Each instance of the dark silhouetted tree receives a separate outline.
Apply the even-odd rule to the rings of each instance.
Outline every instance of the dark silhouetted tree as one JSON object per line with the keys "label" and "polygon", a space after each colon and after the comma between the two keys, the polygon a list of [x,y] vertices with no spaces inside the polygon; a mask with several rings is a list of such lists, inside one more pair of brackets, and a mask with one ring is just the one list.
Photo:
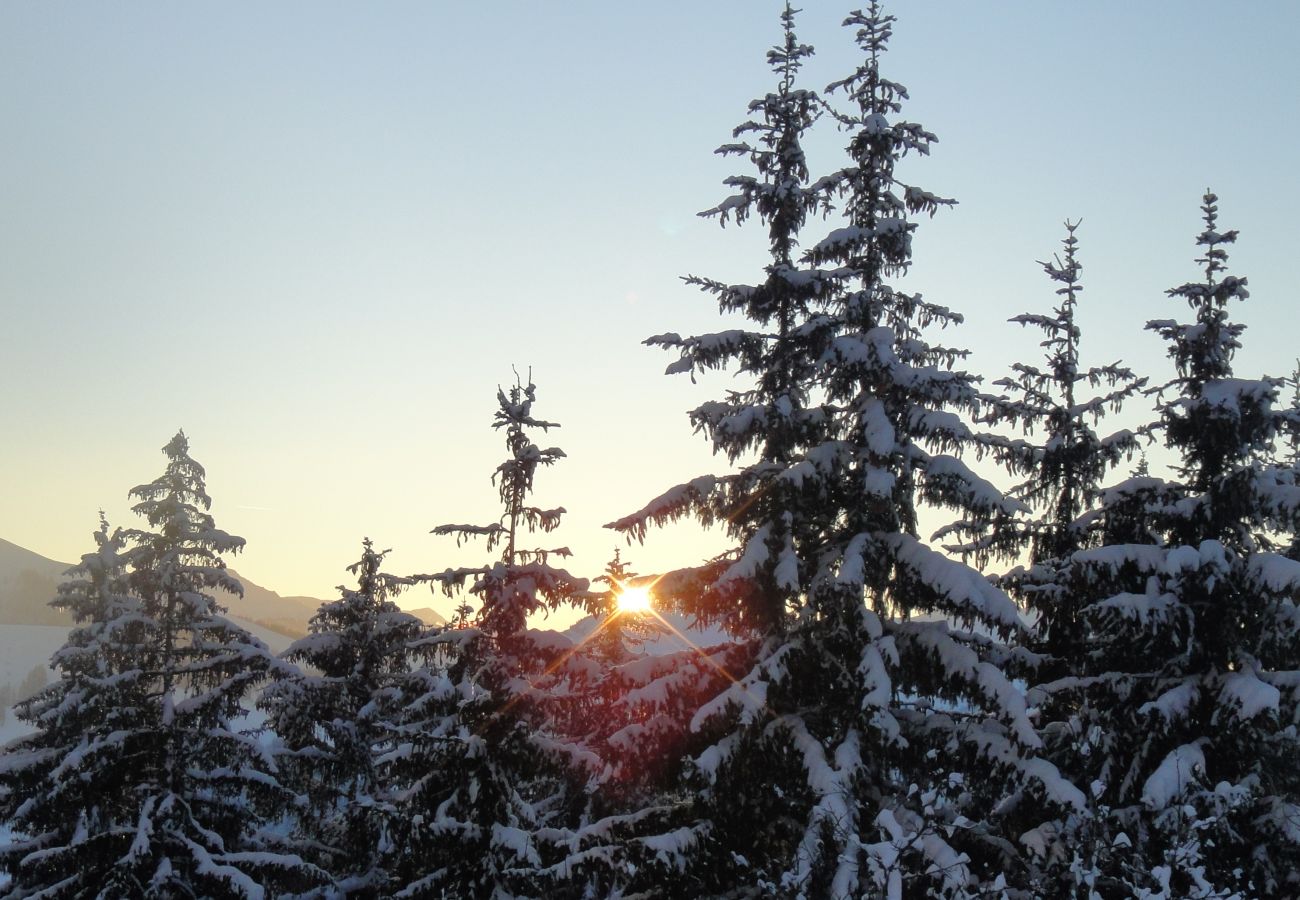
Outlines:
{"label": "dark silhouetted tree", "polygon": [[1071,582],[1083,596],[1088,650],[1081,676],[1039,686],[1036,701],[1072,711],[1054,716],[1078,736],[1069,766],[1077,783],[1090,785],[1111,840],[1098,865],[1097,881],[1104,896],[1289,897],[1297,893],[1300,781],[1296,767],[1300,677],[1300,618],[1295,605],[1300,565],[1277,551],[1276,535],[1295,535],[1300,508],[1295,468],[1275,462],[1275,440],[1294,426],[1295,411],[1277,403],[1284,380],[1235,378],[1232,363],[1245,327],[1230,320],[1228,305],[1247,298],[1246,279],[1226,273],[1227,247],[1238,235],[1217,230],[1217,197],[1207,192],[1203,207],[1205,226],[1198,238],[1205,277],[1168,291],[1191,309],[1192,321],[1156,320],[1147,325],[1166,339],[1177,374],[1160,392],[1158,433],[1178,461],[1172,479],[1134,478],[1101,493],[1102,532],[1157,538],[1078,551],[1073,555]]}
{"label": "dark silhouetted tree", "polygon": [[[917,537],[917,507],[922,501],[955,509],[971,529],[1022,510],[950,453],[991,448],[961,417],[977,415],[981,398],[974,378],[952,368],[965,352],[930,343],[926,331],[961,321],[955,313],[889,285],[910,266],[913,216],[932,213],[950,202],[897,179],[895,167],[906,154],[928,154],[934,135],[899,117],[906,90],[879,74],[893,19],[874,5],[847,18],[867,59],[831,90],[846,94],[852,111],[834,115],[849,135],[848,166],[810,185],[797,152],[754,153],[760,177],[730,180],[746,189],[718,210],[755,207],[770,228],[773,258],[763,286],[719,289],[720,304],[772,329],[651,340],[683,352],[669,372],[734,365],[759,386],[696,410],[695,422],[732,461],[754,454],[739,474],[703,477],[678,487],[612,526],[639,537],[647,526],[690,514],[706,525],[722,521],[741,544],[731,553],[687,579],[666,578],[660,585],[689,611],[729,625],[750,655],[733,654],[713,668],[729,669],[687,725],[707,742],[693,763],[703,785],[694,818],[669,845],[700,893],[719,893],[740,884],[751,893],[840,898],[901,890],[973,897],[1017,864],[1014,850],[991,819],[997,805],[1021,793],[1050,808],[1084,806],[1082,795],[1034,752],[1040,745],[1019,692],[1000,669],[1012,652],[997,640],[1024,630],[1012,601],[975,571],[929,547]],[[792,93],[788,80],[806,50],[794,41],[787,9],[785,44],[771,55],[783,88],[754,107],[767,113],[765,133],[799,137],[818,103],[811,95]],[[832,196],[841,197],[842,223],[795,260],[792,249],[799,226]],[[796,147],[797,141],[771,141],[772,149]]]}
{"label": "dark silhouetted tree", "polygon": [[508,456],[493,473],[502,509],[499,519],[487,525],[443,525],[434,534],[485,539],[489,550],[501,547],[501,557],[488,564],[416,578],[442,585],[451,596],[465,590],[479,601],[473,626],[443,631],[414,645],[427,652],[439,652],[447,664],[417,668],[404,682],[405,709],[401,745],[385,763],[387,776],[400,789],[405,829],[397,837],[391,863],[397,897],[556,895],[570,874],[562,864],[569,852],[561,836],[585,801],[586,766],[595,764],[553,727],[550,700],[566,693],[572,648],[565,639],[529,629],[529,617],[568,604],[594,608],[600,596],[588,590],[589,582],[550,564],[550,557],[569,555],[567,548],[529,548],[524,543],[532,532],[550,533],[558,526],[565,509],[531,505],[535,474],[565,456],[559,448],[539,448],[529,433],[558,427],[533,415],[536,388],[531,382],[500,391],[493,426],[505,433]]}

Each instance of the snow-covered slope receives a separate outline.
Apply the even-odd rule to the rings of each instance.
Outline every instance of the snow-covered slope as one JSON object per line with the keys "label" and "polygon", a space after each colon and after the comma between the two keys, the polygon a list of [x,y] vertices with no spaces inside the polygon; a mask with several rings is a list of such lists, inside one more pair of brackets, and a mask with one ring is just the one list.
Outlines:
{"label": "snow-covered slope", "polygon": [[[31,670],[39,666],[47,666],[51,655],[64,643],[69,629],[65,627],[49,626],[0,625],[0,686],[8,685],[16,689]],[[5,709],[3,721],[0,725],[0,746],[30,729],[15,720],[11,709]]]}
{"label": "snow-covered slope", "polygon": [[[679,652],[689,648],[687,641],[699,648],[706,648],[733,641],[732,637],[719,627],[697,627],[691,617],[675,613],[659,614],[644,614],[639,621],[642,627],[636,630],[636,635],[629,640],[629,648],[636,652],[657,656]],[[588,616],[570,627],[562,633],[576,644],[586,639],[599,627],[604,618],[600,616]]]}

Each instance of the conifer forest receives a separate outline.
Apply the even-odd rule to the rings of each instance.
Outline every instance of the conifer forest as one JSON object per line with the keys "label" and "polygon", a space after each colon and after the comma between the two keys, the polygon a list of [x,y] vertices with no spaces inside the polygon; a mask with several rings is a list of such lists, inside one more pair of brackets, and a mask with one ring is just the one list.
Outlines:
{"label": "conifer forest", "polygon": [[[1187,261],[1145,326],[1165,365],[1093,364],[1079,324],[1089,233],[1073,219],[1043,238],[1042,303],[1004,326],[1041,337],[1041,355],[1000,374],[965,371],[960,311],[892,286],[913,264],[912,234],[955,202],[898,176],[922,171],[936,134],[908,118],[908,91],[887,74],[894,18],[875,1],[843,22],[858,65],[824,90],[806,83],[797,9],[773,21],[768,77],[719,152],[735,165],[709,215],[721,225],[765,233],[767,250],[743,285],[694,272],[683,287],[742,326],[710,333],[652,335],[645,343],[667,351],[668,375],[734,374],[730,388],[662,428],[692,429],[712,446],[716,471],[677,485],[646,484],[644,505],[607,524],[616,551],[604,572],[571,573],[557,535],[565,510],[535,504],[534,483],[568,463],[526,359],[484,403],[502,455],[475,474],[496,487],[496,510],[449,510],[432,532],[481,549],[481,564],[424,572],[388,572],[385,548],[360,534],[348,586],[316,612],[309,633],[278,655],[229,617],[213,592],[242,590],[226,568],[245,543],[213,520],[206,476],[183,431],[166,442],[161,475],[129,490],[134,520],[102,523],[50,602],[77,622],[53,660],[54,679],[15,707],[28,731],[0,749],[0,896],[7,898],[573,898],[799,898],[1073,898],[1294,898],[1300,895],[1300,398],[1296,376],[1262,377],[1251,368],[1248,336],[1233,315],[1249,297],[1246,276],[1233,270],[1232,197],[1188,196]],[[686,519],[726,534],[730,550],[667,572],[634,573],[638,541]],[[430,627],[396,603],[412,590],[434,590],[457,609],[448,624]],[[839,168],[811,172],[803,147],[813,130],[840,136]],[[542,614],[568,609],[594,624],[580,640],[544,628]],[[671,615],[688,624],[684,649],[648,649]],[[1140,427],[1107,427],[1125,404],[1155,409]]]}

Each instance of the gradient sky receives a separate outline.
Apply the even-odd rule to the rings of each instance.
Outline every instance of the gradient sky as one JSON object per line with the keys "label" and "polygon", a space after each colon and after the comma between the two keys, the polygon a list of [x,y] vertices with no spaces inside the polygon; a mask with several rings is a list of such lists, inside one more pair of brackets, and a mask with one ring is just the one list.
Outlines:
{"label": "gradient sky", "polygon": [[[779,38],[778,3],[747,0],[638,3],[78,3],[14,0],[0,5],[0,536],[55,559],[73,560],[89,549],[98,507],[128,525],[126,490],[162,471],[161,446],[182,426],[208,473],[218,525],[249,540],[235,567],[278,592],[331,596],[365,535],[393,550],[392,572],[432,571],[484,557],[426,533],[437,523],[492,520],[496,496],[488,479],[503,450],[490,425],[496,386],[531,365],[539,390],[538,414],[564,424],[552,439],[570,458],[538,478],[537,502],[571,510],[557,540],[574,548],[573,571],[596,575],[620,538],[599,528],[679,481],[719,468],[683,411],[731,386],[731,377],[664,378],[670,358],[638,343],[649,334],[724,328],[710,300],[679,283],[686,272],[752,282],[765,262],[761,228],[722,229],[693,215],[727,196],[720,180],[744,167],[711,154],[772,82],[763,54]],[[1222,225],[1242,232],[1231,270],[1249,276],[1253,299],[1237,312],[1249,326],[1238,374],[1288,374],[1296,356],[1300,64],[1294,50],[1300,6],[1290,2],[901,2],[886,74],[912,89],[906,115],[940,136],[932,158],[907,163],[903,176],[961,204],[920,228],[908,288],[965,313],[968,324],[946,342],[974,348],[970,369],[998,378],[1016,358],[1038,358],[1035,338],[1004,320],[1051,304],[1051,288],[1034,262],[1056,251],[1065,217],[1082,218],[1084,356],[1095,363],[1121,357],[1155,381],[1169,376],[1160,339],[1140,329],[1148,318],[1181,315],[1163,290],[1193,278],[1199,197],[1208,185],[1221,195]],[[818,89],[859,62],[850,31],[837,27],[848,7],[808,0],[799,35],[818,48],[804,83]],[[628,556],[642,572],[691,563],[724,545],[684,526],[654,535]],[[817,171],[841,165],[843,137],[825,122],[808,147]]]}

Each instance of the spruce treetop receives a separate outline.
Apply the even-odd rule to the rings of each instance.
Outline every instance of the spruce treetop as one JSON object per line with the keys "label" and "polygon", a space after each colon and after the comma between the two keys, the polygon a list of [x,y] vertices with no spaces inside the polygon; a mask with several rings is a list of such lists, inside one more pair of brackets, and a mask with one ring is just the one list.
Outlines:
{"label": "spruce treetop", "polygon": [[1205,278],[1170,289],[1168,296],[1187,302],[1194,321],[1153,320],[1146,326],[1166,339],[1177,372],[1174,379],[1159,389],[1160,426],[1167,444],[1181,455],[1176,468],[1178,479],[1160,509],[1153,511],[1173,542],[1195,544],[1210,538],[1238,550],[1271,549],[1278,534],[1294,535],[1300,525],[1300,497],[1295,490],[1295,466],[1277,458],[1278,441],[1296,434],[1300,412],[1277,402],[1287,379],[1272,377],[1245,379],[1234,376],[1233,363],[1245,326],[1230,319],[1229,301],[1247,299],[1247,278],[1227,273],[1228,246],[1236,241],[1237,231],[1219,231],[1217,196],[1207,191],[1202,202],[1204,228],[1196,239]]}
{"label": "spruce treetop", "polygon": [[540,448],[527,433],[530,428],[545,431],[560,427],[557,423],[535,418],[531,414],[537,391],[530,375],[527,386],[518,378],[508,391],[498,388],[498,408],[494,414],[493,429],[504,430],[509,457],[497,466],[492,478],[502,505],[502,512],[498,521],[484,526],[451,524],[438,526],[430,532],[437,535],[456,535],[458,544],[473,537],[485,537],[488,551],[503,545],[502,561],[509,565],[530,560],[544,561],[549,554],[570,555],[566,547],[553,550],[521,548],[517,546],[521,533],[549,532],[557,528],[565,511],[562,507],[547,509],[528,505],[526,499],[532,492],[536,473],[539,468],[552,465],[566,455],[558,447]]}
{"label": "spruce treetop", "polygon": [[1233,299],[1244,300],[1249,297],[1246,278],[1225,274],[1228,260],[1227,246],[1237,242],[1237,230],[1217,231],[1218,197],[1207,189],[1202,202],[1203,230],[1196,238],[1197,245],[1203,248],[1203,255],[1195,260],[1204,267],[1204,281],[1190,282],[1167,290],[1169,297],[1184,299],[1196,315],[1195,325],[1171,331],[1172,323],[1160,320],[1150,322],[1147,327],[1157,331],[1173,343],[1169,352],[1188,391],[1195,392],[1211,379],[1230,377],[1232,357],[1240,346],[1239,338],[1245,327],[1229,320],[1228,302]]}
{"label": "spruce treetop", "polygon": [[[1235,377],[1232,365],[1244,328],[1229,318],[1229,300],[1246,298],[1246,278],[1227,274],[1227,248],[1237,233],[1217,228],[1217,198],[1207,191],[1202,204],[1204,226],[1197,238],[1204,280],[1174,287],[1167,295],[1190,305],[1193,321],[1155,320],[1147,325],[1167,341],[1176,376],[1158,391],[1160,421],[1151,429],[1176,456],[1175,478],[1136,477],[1100,492],[1096,518],[1102,525],[1103,545],[1077,550],[1067,562],[1071,604],[1080,609],[1087,636],[1068,676],[1030,690],[1056,740],[1055,754],[1096,800],[1098,858],[1113,890],[1141,896],[1160,890],[1188,896],[1291,896],[1296,889],[1294,824],[1300,814],[1294,722],[1300,705],[1300,620],[1294,610],[1300,567],[1272,550],[1277,534],[1295,535],[1300,513],[1295,469],[1277,461],[1275,439],[1292,425],[1294,412],[1276,407],[1283,379]],[[1122,832],[1128,840],[1123,849],[1112,840]]]}
{"label": "spruce treetop", "polygon": [[384,761],[387,780],[397,786],[409,815],[394,843],[390,860],[397,896],[432,896],[435,890],[450,896],[496,896],[538,890],[556,879],[558,873],[543,861],[566,849],[562,815],[579,801],[593,761],[590,751],[569,745],[554,723],[583,672],[568,640],[529,629],[529,616],[568,604],[594,609],[602,596],[588,590],[590,583],[550,564],[550,556],[568,556],[568,550],[521,547],[528,533],[554,531],[565,511],[529,505],[537,470],[565,457],[559,448],[539,448],[529,432],[559,427],[532,414],[537,388],[519,378],[509,390],[498,390],[494,427],[505,432],[508,457],[492,473],[502,513],[489,525],[443,525],[431,532],[459,539],[485,538],[489,548],[503,547],[500,558],[488,564],[411,577],[412,581],[438,584],[451,597],[464,590],[480,599],[480,609],[472,626],[437,630],[408,645],[428,660],[400,680],[402,745]]}
{"label": "spruce treetop", "polygon": [[[1011,322],[1043,331],[1044,367],[1020,361],[1012,365],[1013,375],[993,382],[1011,395],[986,399],[985,421],[1013,423],[1024,430],[1026,437],[998,441],[994,453],[1011,472],[1023,478],[1009,493],[1039,513],[1018,539],[997,547],[999,551],[1015,554],[1028,542],[1031,564],[1063,565],[1068,556],[1096,539],[1084,514],[1094,506],[1107,473],[1138,450],[1138,435],[1125,429],[1103,437],[1093,430],[1107,412],[1116,412],[1148,383],[1119,362],[1084,368],[1080,366],[1081,331],[1076,320],[1082,285],[1076,222],[1067,222],[1062,255],[1038,264],[1056,287],[1058,302],[1051,314],[1025,313],[1010,318]],[[1103,389],[1102,393],[1079,397],[1081,388]],[[996,546],[999,535],[985,538]]]}
{"label": "spruce treetop", "polygon": [[282,839],[286,848],[321,865],[348,896],[380,896],[387,883],[381,860],[391,843],[398,803],[382,764],[395,750],[400,725],[399,684],[409,673],[414,653],[409,646],[424,633],[422,622],[397,607],[392,598],[412,581],[380,571],[387,551],[378,551],[367,537],[359,560],[347,567],[358,579],[355,588],[339,586],[340,598],[323,603],[309,623],[309,634],[290,645],[282,656],[305,667],[282,666],[258,701],[278,742],[277,759],[282,776],[307,802],[296,809],[297,827]]}
{"label": "spruce treetop", "polygon": [[126,536],[139,544],[138,552],[148,558],[148,563],[139,568],[150,570],[165,588],[187,589],[195,585],[205,588],[219,588],[242,596],[242,585],[227,573],[220,554],[240,552],[245,540],[218,529],[210,513],[211,501],[206,491],[204,468],[189,455],[189,442],[183,431],[179,431],[162,450],[168,460],[164,473],[153,481],[133,488],[129,495],[138,501],[131,510],[145,519],[154,532],[131,528]]}
{"label": "spruce treetop", "polygon": [[830,340],[829,320],[820,308],[832,285],[825,274],[799,261],[799,234],[809,217],[828,208],[827,188],[811,180],[801,141],[821,112],[820,97],[795,82],[803,61],[814,52],[795,35],[795,11],[787,4],[782,14],[782,42],[767,53],[777,87],[749,104],[750,117],[733,130],[735,141],[718,148],[720,154],[746,159],[753,173],[728,177],[723,183],[737,192],[700,215],[742,223],[753,217],[768,227],[769,261],[760,280],[752,284],[730,284],[691,274],[685,281],[716,297],[720,313],[740,313],[754,325],[683,338],[674,333],[652,336],[645,343],[679,351],[680,358],[668,367],[669,374],[731,368],[754,385],[702,404],[689,414],[692,425],[709,439],[715,451],[734,463],[753,453],[759,459],[730,474],[703,476],[666,492],[638,512],[606,526],[643,540],[648,528],[691,515],[703,524],[722,523],[739,546],[698,572],[689,611],[703,620],[720,620],[737,633],[763,634],[784,628],[802,587],[798,547],[816,545],[821,539],[809,513],[821,487],[792,476],[807,452],[827,439],[830,420],[815,394],[815,364]]}

